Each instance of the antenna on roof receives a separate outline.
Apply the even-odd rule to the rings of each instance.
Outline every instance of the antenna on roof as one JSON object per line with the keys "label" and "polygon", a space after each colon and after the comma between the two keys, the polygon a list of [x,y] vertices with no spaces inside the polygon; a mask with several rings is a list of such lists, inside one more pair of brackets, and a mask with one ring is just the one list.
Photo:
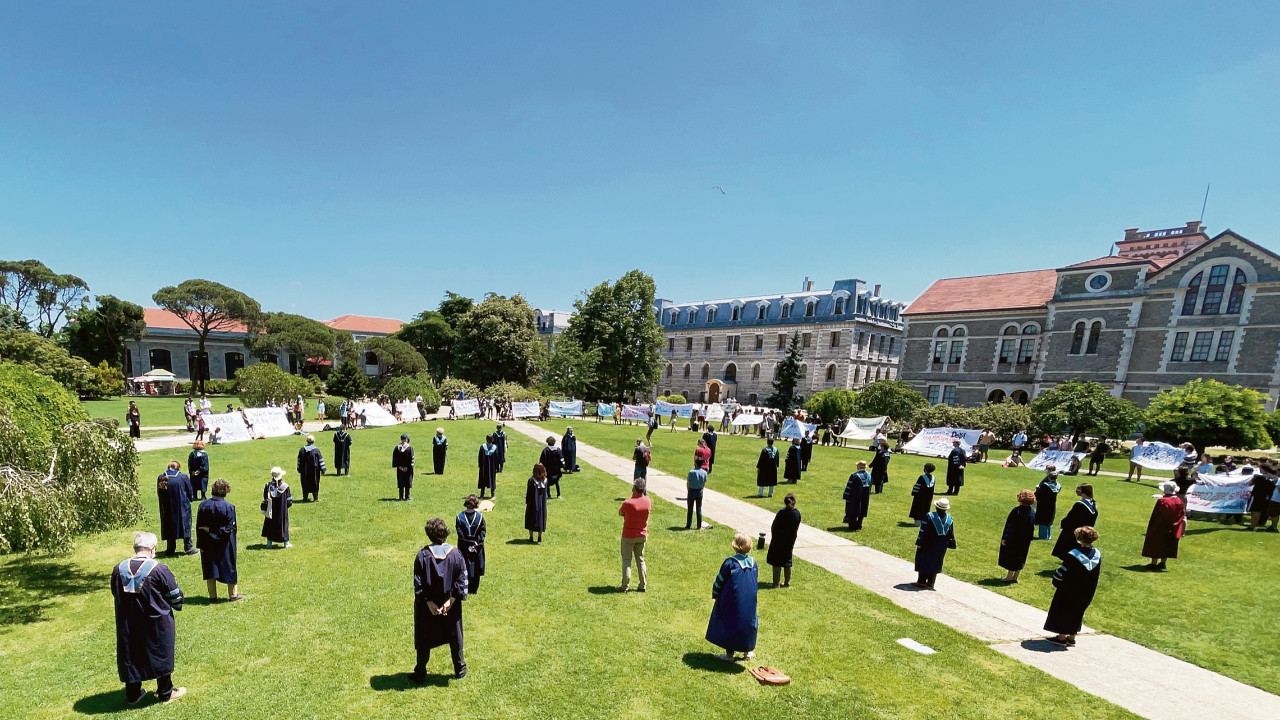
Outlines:
{"label": "antenna on roof", "polygon": [[1207,201],[1211,185],[1211,182],[1207,183],[1205,196],[1204,201],[1202,205],[1202,211],[1200,217],[1200,222],[1203,223],[1205,211],[1205,209],[1207,206]]}

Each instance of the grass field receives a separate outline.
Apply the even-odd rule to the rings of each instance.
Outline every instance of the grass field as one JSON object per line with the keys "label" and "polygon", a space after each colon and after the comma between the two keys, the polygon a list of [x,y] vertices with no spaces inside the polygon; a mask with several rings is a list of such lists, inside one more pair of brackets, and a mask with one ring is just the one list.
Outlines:
{"label": "grass field", "polygon": [[[185,425],[184,411],[185,395],[176,396],[152,396],[115,398],[81,402],[91,416],[118,419],[123,428],[129,401],[134,400],[140,409],[142,428]],[[234,396],[210,395],[209,399],[215,412],[224,411],[227,404],[240,405],[239,399]],[[309,408],[313,410],[314,406],[309,403]]]}
{"label": "grass field", "polygon": [[[1273,600],[1280,583],[1275,571],[1280,535],[1253,532],[1211,522],[1191,521],[1177,560],[1170,560],[1168,573],[1146,573],[1140,551],[1154,499],[1155,483],[1127,483],[1118,478],[1102,476],[1095,478],[1060,478],[1064,487],[1058,503],[1059,521],[1074,500],[1075,483],[1093,481],[1100,514],[1098,525],[1104,557],[1102,584],[1085,620],[1090,626],[1131,640],[1267,690],[1280,693],[1280,634],[1272,631],[1280,622],[1280,608]],[[951,499],[959,548],[947,555],[946,573],[1046,609],[1053,591],[1048,577],[1059,564],[1050,554],[1052,543],[1036,542],[1019,584],[1010,587],[997,580],[1006,574],[997,564],[999,535],[1019,489],[1033,489],[1043,475],[1028,469],[1006,469],[994,462],[969,466],[962,495]],[[902,558],[913,558],[916,533],[907,516],[911,487],[928,458],[895,454],[889,468],[890,481],[882,495],[874,496],[863,532],[850,533],[843,524],[843,488],[858,459],[870,460],[869,451],[817,446],[808,472],[797,485],[780,485],[775,493],[795,492],[806,524],[825,529]],[[709,487],[772,509],[781,508],[781,498],[755,499],[755,463],[763,443],[757,438],[721,435]],[[655,431],[652,465],[682,478],[691,466],[698,433]],[[581,421],[573,425],[581,441],[629,457],[636,438],[644,436],[644,428]],[[937,473],[939,491],[944,489],[945,472]],[[561,423],[547,426],[563,433]]]}
{"label": "grass field", "polygon": [[[464,603],[469,677],[453,682],[446,648],[435,651],[425,688],[409,685],[404,675],[412,667],[411,563],[424,541],[421,525],[434,514],[451,519],[475,483],[475,449],[490,424],[466,421],[446,424],[454,453],[444,477],[419,476],[412,503],[387,502],[395,495],[389,456],[399,427],[355,432],[351,478],[324,478],[320,504],[296,504],[292,513],[293,549],[262,550],[258,502],[268,469],[276,463],[292,471],[298,443],[292,437],[210,448],[213,476],[232,481],[230,500],[240,507],[239,565],[245,602],[207,604],[196,557],[168,560],[189,599],[179,616],[176,681],[191,693],[171,706],[125,710],[115,672],[112,603],[107,586],[111,566],[129,555],[133,528],[86,538],[70,558],[7,558],[0,568],[0,715],[35,720],[125,712],[130,716],[178,718],[408,718],[412,717],[549,718],[1129,718],[1133,716],[812,566],[799,562],[793,589],[761,591],[759,662],[783,669],[794,678],[789,687],[761,687],[740,667],[717,662],[703,636],[711,604],[710,586],[732,538],[725,527],[694,534],[667,530],[683,523],[684,510],[658,500],[650,523],[649,594],[612,593],[619,579],[617,506],[626,485],[591,468],[564,480],[565,499],[550,503],[548,532],[542,545],[528,545],[522,528],[524,480],[541,446],[513,432],[507,472],[498,477],[503,495],[489,518],[489,570],[477,595]],[[179,451],[154,451],[143,455],[143,486]],[[926,657],[896,644],[899,638],[912,638],[941,651]],[[147,516],[138,528],[156,529],[154,493],[145,492]],[[803,505],[810,521],[826,524],[814,500]],[[410,429],[425,449],[429,425]],[[659,441],[659,463],[678,440]],[[976,541],[962,533],[960,557]],[[834,468],[835,460],[824,452],[818,461]]]}

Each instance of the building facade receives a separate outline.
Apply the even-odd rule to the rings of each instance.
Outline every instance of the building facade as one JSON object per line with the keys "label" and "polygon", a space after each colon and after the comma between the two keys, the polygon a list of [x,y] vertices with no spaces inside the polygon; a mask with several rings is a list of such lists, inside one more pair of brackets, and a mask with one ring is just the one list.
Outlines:
{"label": "building facade", "polygon": [[732,398],[749,405],[761,402],[771,394],[777,366],[783,360],[791,335],[800,334],[803,372],[797,392],[804,397],[828,388],[855,388],[878,379],[896,379],[903,338],[902,303],[879,297],[880,285],[869,291],[861,279],[838,280],[830,290],[814,290],[814,283],[806,279],[801,292],[679,303],[663,299],[655,301],[655,311],[665,333],[664,360],[657,395],[682,394],[691,401],[720,402]]}
{"label": "building facade", "polygon": [[1049,387],[1071,379],[1091,380],[1109,386],[1113,394],[1145,406],[1157,393],[1201,377],[1255,389],[1269,396],[1268,409],[1273,409],[1280,394],[1280,256],[1228,230],[1210,238],[1200,222],[1190,222],[1184,227],[1150,231],[1127,229],[1114,254],[1057,269],[938,280],[906,309],[906,339],[901,375],[934,403],[973,405],[1010,398],[1024,404]]}
{"label": "building facade", "polygon": [[569,321],[573,314],[572,311],[535,309],[535,320],[538,333],[548,352],[553,351],[557,339],[568,327]]}

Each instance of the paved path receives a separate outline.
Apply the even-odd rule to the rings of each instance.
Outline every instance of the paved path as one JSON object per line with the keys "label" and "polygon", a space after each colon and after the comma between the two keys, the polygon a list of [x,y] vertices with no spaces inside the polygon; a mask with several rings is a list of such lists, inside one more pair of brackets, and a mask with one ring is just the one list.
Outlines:
{"label": "paved path", "polygon": [[[1077,646],[1068,650],[1043,641],[1045,611],[986,589],[939,575],[935,591],[920,591],[910,584],[915,578],[911,562],[858,544],[836,535],[802,524],[796,545],[796,556],[891,600],[897,605],[983,641],[996,650],[1150,720],[1275,720],[1280,717],[1280,697],[1114,636],[1098,634],[1086,628],[1079,637]],[[708,488],[704,494],[704,517],[754,537],[769,530],[775,513]],[[578,458],[629,483],[633,472],[633,462],[578,441]],[[685,481],[650,467],[647,476],[649,493],[683,506]],[[546,429],[516,420],[507,426],[540,441],[546,437]]]}

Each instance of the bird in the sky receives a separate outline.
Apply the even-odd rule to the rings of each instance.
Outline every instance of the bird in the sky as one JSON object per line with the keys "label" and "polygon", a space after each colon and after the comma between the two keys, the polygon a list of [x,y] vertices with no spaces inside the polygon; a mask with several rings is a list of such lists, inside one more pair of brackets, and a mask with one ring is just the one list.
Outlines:
{"label": "bird in the sky", "polygon": [[726,194],[722,186],[717,185],[712,187],[712,189],[714,189],[719,190],[722,194]]}

